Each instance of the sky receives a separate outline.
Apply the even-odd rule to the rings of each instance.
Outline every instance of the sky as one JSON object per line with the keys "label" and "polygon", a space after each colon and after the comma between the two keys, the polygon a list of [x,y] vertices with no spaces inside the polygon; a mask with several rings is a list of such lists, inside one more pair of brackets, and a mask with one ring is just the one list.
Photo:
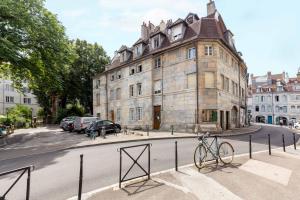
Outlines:
{"label": "sky", "polygon": [[[257,75],[264,75],[269,71],[276,73],[288,72],[290,77],[295,76],[300,66],[300,13],[298,10],[300,6],[300,0],[215,0],[217,9],[222,16],[228,29],[230,29],[234,34],[235,43],[238,50],[242,52],[244,60],[248,67],[248,72]],[[206,16],[206,5],[209,0],[113,0],[46,0],[45,7],[58,16],[59,21],[65,26],[67,35],[72,40],[77,38],[102,45],[108,55],[112,58],[115,50],[117,50],[123,45],[132,46],[140,37],[140,28],[142,23],[150,21],[156,25],[162,20],[185,18],[189,12],[197,13],[199,17]]]}

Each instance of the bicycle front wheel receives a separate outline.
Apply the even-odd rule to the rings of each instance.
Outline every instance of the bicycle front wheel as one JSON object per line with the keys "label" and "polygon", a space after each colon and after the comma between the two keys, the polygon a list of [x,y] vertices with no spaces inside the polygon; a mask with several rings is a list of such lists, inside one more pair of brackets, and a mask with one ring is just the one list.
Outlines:
{"label": "bicycle front wheel", "polygon": [[199,169],[203,168],[205,164],[207,155],[207,151],[205,147],[202,145],[198,145],[196,149],[195,148],[194,156],[194,160],[195,166]]}
{"label": "bicycle front wheel", "polygon": [[218,149],[219,157],[220,159],[223,164],[229,164],[233,161],[234,155],[234,150],[231,144],[227,142],[222,142],[219,146],[219,151]]}

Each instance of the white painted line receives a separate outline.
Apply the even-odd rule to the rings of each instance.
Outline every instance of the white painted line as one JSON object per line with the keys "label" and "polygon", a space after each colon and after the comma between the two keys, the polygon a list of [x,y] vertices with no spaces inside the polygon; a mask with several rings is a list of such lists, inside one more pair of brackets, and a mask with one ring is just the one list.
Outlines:
{"label": "white painted line", "polygon": [[270,180],[274,182],[276,182],[285,186],[287,186],[291,176],[292,172],[291,170],[278,166],[267,163],[261,161],[255,160],[248,160],[248,161],[239,167],[239,169]]}

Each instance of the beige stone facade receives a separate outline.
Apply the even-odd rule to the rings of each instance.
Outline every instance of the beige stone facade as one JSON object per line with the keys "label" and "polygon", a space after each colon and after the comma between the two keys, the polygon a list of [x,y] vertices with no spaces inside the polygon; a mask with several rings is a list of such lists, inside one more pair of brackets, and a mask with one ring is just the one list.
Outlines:
{"label": "beige stone facade", "polygon": [[[226,27],[221,17],[217,11],[210,11],[215,7],[213,1],[208,4],[208,16],[200,19],[197,15],[191,13],[183,20],[179,19],[173,23],[169,21],[165,24],[161,23],[158,27],[143,24],[141,39],[131,48],[122,46],[110,64],[106,68],[105,72],[94,77],[93,93],[94,97],[94,115],[104,119],[109,119],[128,127],[145,129],[148,125],[152,129],[170,130],[171,125],[177,131],[184,131],[193,132],[199,130],[224,130],[234,128],[245,124],[245,93],[247,85],[247,68],[240,55],[235,48],[231,32]],[[219,29],[223,29],[224,34],[220,35]],[[212,24],[216,28],[211,28]]]}

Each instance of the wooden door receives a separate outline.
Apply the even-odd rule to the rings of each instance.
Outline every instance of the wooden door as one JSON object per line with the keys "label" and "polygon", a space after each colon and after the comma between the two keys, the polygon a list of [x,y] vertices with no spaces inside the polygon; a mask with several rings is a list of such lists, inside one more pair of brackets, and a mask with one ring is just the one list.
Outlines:
{"label": "wooden door", "polygon": [[114,112],[115,111],[111,110],[111,121],[114,122],[115,122]]}
{"label": "wooden door", "polygon": [[159,130],[158,129],[160,128],[161,120],[161,106],[154,106],[154,107],[153,111],[154,110],[153,114],[154,112],[153,119],[153,129]]}

